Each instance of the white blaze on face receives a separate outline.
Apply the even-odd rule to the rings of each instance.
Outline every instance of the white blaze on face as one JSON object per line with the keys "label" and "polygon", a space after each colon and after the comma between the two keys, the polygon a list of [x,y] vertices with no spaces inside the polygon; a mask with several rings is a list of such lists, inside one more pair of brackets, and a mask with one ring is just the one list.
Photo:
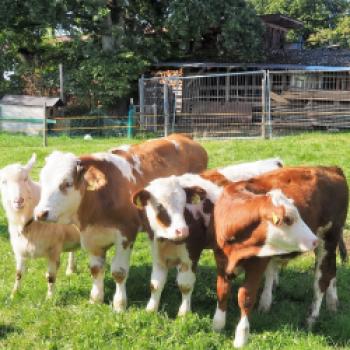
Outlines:
{"label": "white blaze on face", "polygon": [[219,168],[218,172],[225,176],[228,180],[233,181],[240,181],[247,180],[253,177],[258,176],[264,173],[280,168],[282,165],[282,161],[278,158],[271,159],[261,160],[258,161],[245,163],[229,166],[223,168]]}
{"label": "white blaze on face", "polygon": [[259,253],[258,256],[270,256],[282,254],[287,254],[293,252],[305,252],[316,248],[318,239],[306,224],[301,217],[298,210],[291,199],[287,198],[282,192],[281,190],[274,190],[267,193],[271,198],[273,205],[277,207],[283,206],[285,210],[285,214],[282,221],[277,224],[277,225],[271,222],[268,222],[267,234],[266,241]]}
{"label": "white blaze on face", "polygon": [[167,178],[162,178],[154,180],[145,188],[152,195],[145,208],[149,223],[154,233],[157,238],[165,238],[171,240],[178,240],[186,238],[188,234],[188,227],[185,221],[184,214],[186,203],[186,194],[184,190],[180,185],[176,177],[174,176]]}
{"label": "white blaze on face", "polygon": [[[153,180],[145,189],[151,194],[151,198],[147,203],[145,210],[151,227],[156,237],[161,238],[165,238],[171,240],[180,240],[185,238],[189,233],[187,224],[185,220],[185,209],[189,210],[196,220],[201,214],[206,222],[208,221],[202,209],[202,203],[187,203],[186,193],[185,189],[196,187],[204,190],[206,198],[210,199],[214,204],[223,189],[198,175],[192,174],[185,174],[181,176],[174,176],[163,178]],[[170,225],[165,225],[162,221],[162,217],[167,219]]]}
{"label": "white blaze on face", "polygon": [[34,214],[37,218],[42,213],[47,211],[46,220],[65,224],[73,223],[73,216],[77,213],[81,200],[81,194],[79,190],[74,187],[74,176],[76,172],[78,162],[78,158],[72,153],[64,153],[55,151],[46,158],[46,162],[40,174],[40,183],[42,188],[40,201],[35,210]]}

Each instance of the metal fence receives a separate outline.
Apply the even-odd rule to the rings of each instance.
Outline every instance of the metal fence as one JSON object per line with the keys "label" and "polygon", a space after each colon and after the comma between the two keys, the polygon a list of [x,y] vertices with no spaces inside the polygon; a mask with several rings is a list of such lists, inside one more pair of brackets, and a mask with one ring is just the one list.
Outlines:
{"label": "metal fence", "polygon": [[136,115],[137,131],[162,135],[172,132],[186,132],[198,137],[270,137],[312,131],[326,131],[331,132],[348,130],[350,126],[350,69],[345,69],[323,71],[260,71],[181,77],[141,78],[139,82],[139,105]]}
{"label": "metal fence", "polygon": [[258,137],[266,138],[311,131],[337,132],[350,130],[350,69],[313,70],[257,71],[190,76],[181,77],[175,76],[167,77],[139,78],[139,105],[130,105],[128,115],[108,115],[99,108],[85,116],[45,116],[45,120],[0,118],[0,131],[4,123],[23,122],[40,123],[46,144],[46,132],[50,135],[82,136],[87,135],[109,137],[154,137],[166,135],[172,132],[183,132],[191,134],[196,137],[209,138]]}

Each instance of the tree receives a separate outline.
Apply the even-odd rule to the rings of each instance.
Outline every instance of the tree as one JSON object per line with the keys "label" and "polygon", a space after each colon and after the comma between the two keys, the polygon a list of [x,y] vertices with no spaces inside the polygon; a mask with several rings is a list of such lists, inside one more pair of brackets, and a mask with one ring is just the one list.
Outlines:
{"label": "tree", "polygon": [[[254,10],[245,0],[230,0],[219,2],[212,0],[83,0],[62,0],[58,1],[42,0],[1,0],[0,5],[0,72],[6,70],[14,70],[15,74],[12,81],[16,83],[16,88],[33,93],[54,93],[58,85],[58,63],[64,63],[66,91],[85,102],[92,97],[107,105],[114,105],[120,97],[129,95],[136,86],[137,77],[153,62],[174,58],[199,59],[223,59],[247,61],[255,60],[261,53],[262,26]],[[66,34],[69,40],[61,42],[56,38],[60,34]],[[9,83],[0,79],[0,88],[9,89]]]}

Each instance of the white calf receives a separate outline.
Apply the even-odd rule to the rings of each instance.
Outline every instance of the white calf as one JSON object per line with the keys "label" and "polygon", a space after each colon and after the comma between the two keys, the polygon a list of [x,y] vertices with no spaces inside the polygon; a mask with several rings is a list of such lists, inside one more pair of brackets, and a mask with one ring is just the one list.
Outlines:
{"label": "white calf", "polygon": [[[36,160],[35,153],[25,166],[18,164],[9,165],[0,170],[0,188],[3,206],[7,216],[10,239],[16,262],[16,277],[14,287],[11,296],[13,297],[20,287],[20,283],[25,269],[25,261],[29,258],[45,257],[48,261],[48,271],[47,275],[48,287],[48,298],[52,297],[61,252],[73,250],[80,246],[80,237],[79,232],[74,226],[68,225],[50,224],[33,221],[33,214],[34,208],[39,201],[40,195],[40,186],[35,182],[30,179],[29,174]],[[66,274],[70,274],[75,271],[74,255],[70,252]]]}

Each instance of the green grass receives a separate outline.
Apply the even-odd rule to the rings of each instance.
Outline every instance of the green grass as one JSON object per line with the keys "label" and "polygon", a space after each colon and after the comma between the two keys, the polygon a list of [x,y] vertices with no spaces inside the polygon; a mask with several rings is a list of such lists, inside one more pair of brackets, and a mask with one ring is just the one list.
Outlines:
{"label": "green grass", "polygon": [[[79,274],[69,277],[64,276],[65,255],[57,281],[57,293],[52,301],[46,301],[45,262],[41,260],[30,261],[21,292],[12,302],[9,298],[15,272],[13,256],[8,238],[4,213],[0,210],[0,349],[222,349],[231,349],[233,331],[239,316],[236,300],[237,287],[241,279],[234,283],[233,296],[230,304],[229,317],[225,332],[218,334],[211,331],[211,320],[216,306],[214,261],[211,252],[206,252],[202,256],[193,298],[193,313],[183,318],[175,318],[181,295],[176,287],[174,270],[170,275],[163,295],[159,314],[153,315],[144,311],[149,294],[149,282],[151,263],[148,241],[145,234],[139,234],[132,256],[130,275],[127,286],[129,302],[127,313],[119,315],[114,313],[110,305],[114,289],[114,284],[107,268],[105,283],[105,303],[101,305],[89,305],[88,300],[91,285],[86,254],[79,251],[78,258]],[[306,331],[303,324],[312,298],[313,260],[310,255],[295,260],[282,272],[280,286],[276,292],[271,313],[264,315],[254,311],[251,320],[251,337],[247,349],[313,349],[350,348],[350,265],[343,266],[338,263],[338,288],[341,305],[338,314],[332,315],[322,307],[321,316],[312,334]],[[203,143],[209,154],[211,167],[275,156],[280,156],[287,165],[306,164],[340,165],[350,179],[350,134],[313,134],[270,140],[207,141]],[[0,168],[10,163],[27,161],[34,151],[38,154],[38,162],[33,171],[33,178],[37,177],[46,157],[54,148],[79,154],[100,151],[128,141],[119,139],[97,139],[86,141],[61,137],[49,139],[49,147],[41,148],[41,138],[14,136],[0,134]]]}

